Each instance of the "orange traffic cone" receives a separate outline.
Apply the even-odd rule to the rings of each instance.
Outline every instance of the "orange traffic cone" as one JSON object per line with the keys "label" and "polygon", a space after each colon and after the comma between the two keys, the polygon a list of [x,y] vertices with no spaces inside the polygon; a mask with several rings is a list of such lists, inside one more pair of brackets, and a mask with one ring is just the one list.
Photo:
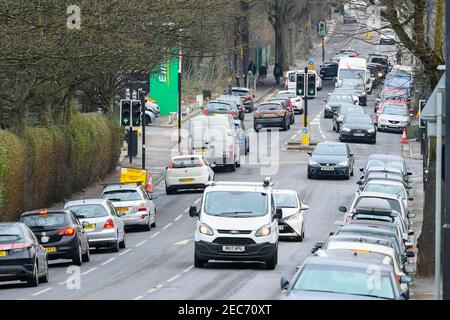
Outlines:
{"label": "orange traffic cone", "polygon": [[404,127],[402,136],[401,140],[401,143],[407,143],[406,131],[406,127],[405,129]]}
{"label": "orange traffic cone", "polygon": [[147,192],[152,192],[153,190],[153,176],[151,171],[148,178],[148,183],[147,183],[145,188]]}

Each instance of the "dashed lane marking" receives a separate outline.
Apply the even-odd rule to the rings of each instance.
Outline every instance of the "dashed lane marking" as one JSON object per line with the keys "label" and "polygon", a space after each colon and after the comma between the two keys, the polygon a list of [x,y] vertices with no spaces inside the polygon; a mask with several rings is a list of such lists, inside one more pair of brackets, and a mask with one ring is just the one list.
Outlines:
{"label": "dashed lane marking", "polygon": [[93,268],[92,268],[87,271],[83,273],[80,274],[82,275],[86,275],[98,269],[95,267]]}
{"label": "dashed lane marking", "polygon": [[168,223],[164,228],[163,226],[163,230],[165,230],[171,226],[172,224],[173,223]]}
{"label": "dashed lane marking", "polygon": [[124,251],[120,253],[119,252],[119,256],[121,256],[125,254],[126,254],[132,250],[133,249],[128,249]]}
{"label": "dashed lane marking", "polygon": [[140,300],[144,297],[142,296],[138,296],[140,297],[137,297],[133,299],[135,301]]}
{"label": "dashed lane marking", "polygon": [[47,288],[38,292],[33,294],[33,296],[37,296],[42,294],[53,289],[53,287],[48,287],[50,288]]}
{"label": "dashed lane marking", "polygon": [[101,266],[107,265],[108,264],[114,260],[115,260],[115,258],[111,258],[101,264]]}
{"label": "dashed lane marking", "polygon": [[153,238],[160,234],[159,230],[158,232],[157,232],[153,235],[149,238]]}
{"label": "dashed lane marking", "polygon": [[139,243],[135,245],[137,246],[134,247],[138,247],[146,243],[147,241],[148,240],[144,240]]}
{"label": "dashed lane marking", "polygon": [[187,268],[183,270],[183,273],[185,273],[192,269],[194,266],[195,265],[192,265]]}
{"label": "dashed lane marking", "polygon": [[183,217],[184,216],[180,214],[177,218],[174,219],[174,221],[177,221]]}
{"label": "dashed lane marking", "polygon": [[197,199],[194,203],[194,204],[198,204],[201,200],[201,198]]}
{"label": "dashed lane marking", "polygon": [[169,283],[175,280],[181,276],[181,274],[178,274],[176,275],[171,278],[166,281],[169,282]]}

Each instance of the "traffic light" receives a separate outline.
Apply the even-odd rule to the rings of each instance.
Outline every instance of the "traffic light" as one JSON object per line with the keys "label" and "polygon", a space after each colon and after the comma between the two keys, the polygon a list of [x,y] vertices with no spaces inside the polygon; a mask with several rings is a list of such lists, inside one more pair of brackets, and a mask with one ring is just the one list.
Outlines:
{"label": "traffic light", "polygon": [[120,102],[120,122],[121,126],[124,126],[129,127],[130,125],[131,117],[130,119],[131,113],[131,100],[122,99]]}
{"label": "traffic light", "polygon": [[137,127],[139,127],[141,124],[141,101],[139,100],[132,100],[132,116],[131,120],[132,122],[132,126]]}
{"label": "traffic light", "polygon": [[316,74],[312,73],[308,73],[307,80],[307,96],[310,97],[316,97]]}
{"label": "traffic light", "polygon": [[319,22],[319,35],[323,37],[324,36],[326,35],[326,26],[325,22]]}
{"label": "traffic light", "polygon": [[296,78],[296,91],[297,95],[301,97],[305,97],[305,74],[303,73],[297,73]]}

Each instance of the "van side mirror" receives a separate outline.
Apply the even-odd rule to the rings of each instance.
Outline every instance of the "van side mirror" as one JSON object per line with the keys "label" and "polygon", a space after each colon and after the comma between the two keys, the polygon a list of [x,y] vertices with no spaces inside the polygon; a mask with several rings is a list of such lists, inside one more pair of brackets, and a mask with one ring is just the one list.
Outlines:
{"label": "van side mirror", "polygon": [[277,219],[282,219],[283,213],[282,208],[276,208],[275,217]]}
{"label": "van side mirror", "polygon": [[198,210],[197,212],[197,207],[195,206],[190,206],[189,213],[190,217],[198,217],[199,215]]}

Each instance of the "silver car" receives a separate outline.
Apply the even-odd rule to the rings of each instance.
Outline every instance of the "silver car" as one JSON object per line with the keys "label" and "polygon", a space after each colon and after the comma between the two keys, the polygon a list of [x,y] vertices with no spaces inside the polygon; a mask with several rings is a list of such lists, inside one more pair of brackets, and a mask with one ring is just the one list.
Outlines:
{"label": "silver car", "polygon": [[156,207],[152,200],[156,199],[156,195],[147,193],[147,192],[141,185],[133,184],[113,184],[111,185],[106,185],[103,191],[101,198],[110,200],[118,213],[122,215],[123,213],[122,219],[126,227],[132,226],[135,227],[143,227],[145,230],[150,231],[152,227],[156,227]]}
{"label": "silver car", "polygon": [[[64,208],[73,211],[82,224],[85,225],[84,229],[87,235],[89,246],[97,248],[104,247],[110,247],[113,252],[119,251],[119,248],[126,248],[126,243],[124,225],[120,214],[118,214],[110,201],[102,199],[91,199],[87,200],[80,200],[67,202]],[[84,223],[86,221],[88,225]]]}

